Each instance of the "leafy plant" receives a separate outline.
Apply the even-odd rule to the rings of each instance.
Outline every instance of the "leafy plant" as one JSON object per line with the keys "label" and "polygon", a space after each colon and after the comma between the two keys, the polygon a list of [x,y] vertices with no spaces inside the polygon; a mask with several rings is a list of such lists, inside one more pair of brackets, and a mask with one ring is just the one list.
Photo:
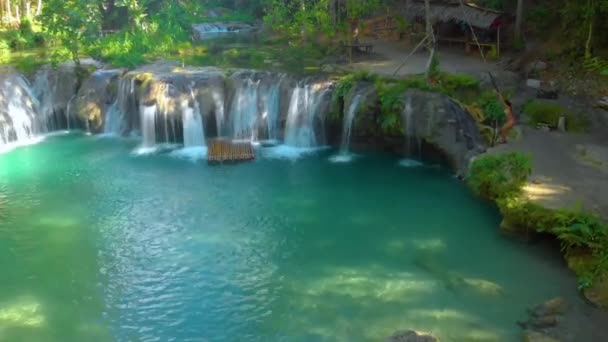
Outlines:
{"label": "leafy plant", "polygon": [[468,181],[474,192],[480,196],[487,199],[494,200],[505,198],[509,198],[521,194],[522,188],[525,184],[531,172],[531,162],[529,156],[521,153],[506,153],[504,154],[495,154],[485,155],[477,159],[471,166]]}
{"label": "leafy plant", "polygon": [[10,60],[11,52],[9,44],[4,40],[0,40],[0,63],[6,63]]}

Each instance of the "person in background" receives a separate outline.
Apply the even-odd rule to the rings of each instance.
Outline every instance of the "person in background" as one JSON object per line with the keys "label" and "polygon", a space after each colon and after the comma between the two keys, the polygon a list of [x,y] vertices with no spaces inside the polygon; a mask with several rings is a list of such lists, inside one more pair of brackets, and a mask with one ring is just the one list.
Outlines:
{"label": "person in background", "polygon": [[509,100],[506,100],[500,92],[497,92],[497,95],[500,101],[503,106],[505,115],[506,116],[506,120],[505,124],[501,127],[500,132],[500,139],[499,143],[503,144],[508,142],[508,135],[511,130],[515,124],[515,117],[513,113],[513,109],[512,104]]}

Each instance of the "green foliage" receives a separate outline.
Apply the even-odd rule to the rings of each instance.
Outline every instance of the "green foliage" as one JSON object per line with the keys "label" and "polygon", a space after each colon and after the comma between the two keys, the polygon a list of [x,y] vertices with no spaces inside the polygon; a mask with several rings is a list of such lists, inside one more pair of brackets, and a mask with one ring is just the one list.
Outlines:
{"label": "green foliage", "polygon": [[558,104],[545,101],[535,100],[528,103],[524,108],[524,112],[531,120],[534,125],[541,123],[546,124],[552,127],[557,127],[560,116],[565,116],[567,129],[573,132],[579,132],[584,131],[588,128],[589,124],[586,118],[579,114],[578,115],[565,109]]}
{"label": "green foliage", "polygon": [[402,114],[404,105],[403,100],[403,93],[408,89],[418,89],[427,90],[429,89],[423,77],[417,76],[406,79],[384,79],[378,78],[375,82],[375,88],[379,98],[380,106],[380,115],[378,119],[378,124],[382,131],[387,134],[403,134]]}
{"label": "green foliage", "polygon": [[6,63],[10,60],[11,54],[11,52],[9,44],[4,40],[0,40],[0,63]]}
{"label": "green foliage", "polygon": [[45,31],[51,38],[57,48],[60,56],[63,52],[63,48],[68,50],[72,60],[78,65],[80,65],[80,56],[83,51],[83,46],[94,39],[99,35],[101,17],[98,4],[87,0],[47,0],[40,17],[41,23]]}
{"label": "green foliage", "polygon": [[601,75],[608,75],[608,60],[604,59],[601,58],[596,56],[596,57],[589,58],[584,60],[583,63],[584,68],[593,73],[597,73]]}
{"label": "green foliage", "polygon": [[[344,100],[348,95],[352,89],[354,85],[358,82],[374,82],[378,77],[366,72],[358,72],[356,73],[349,74],[342,77],[336,81],[335,89],[332,95],[333,108],[340,109],[343,105]],[[329,119],[336,122],[342,120],[342,110],[337,110],[330,113]]]}
{"label": "green foliage", "polygon": [[597,216],[583,211],[579,208],[552,210],[533,203],[522,197],[511,198],[498,200],[498,204],[503,217],[512,225],[526,231],[552,234],[559,240],[562,249],[567,259],[577,260],[580,253],[585,256],[583,265],[569,262],[579,278],[579,287],[583,289],[592,285],[594,280],[608,273],[608,225]]}
{"label": "green foliage", "polygon": [[476,79],[471,76],[467,74],[459,73],[449,73],[441,72],[436,75],[438,82],[439,90],[447,95],[452,96],[460,92],[472,90],[477,92],[479,89],[479,83]]}
{"label": "green foliage", "polygon": [[573,259],[582,253],[585,257],[584,265],[571,265],[579,278],[579,287],[584,288],[592,285],[595,280],[608,273],[608,225],[597,216],[584,211],[579,208],[554,210],[545,208],[528,200],[522,190],[531,171],[530,161],[529,157],[520,153],[509,153],[505,154],[486,155],[479,158],[472,163],[468,179],[468,183],[476,194],[487,199],[494,200],[497,204],[505,221],[510,226],[522,231],[552,234],[560,241],[563,252],[568,259]]}
{"label": "green foliage", "polygon": [[103,60],[117,67],[133,67],[146,61],[145,55],[156,49],[161,49],[164,44],[162,41],[155,40],[149,35],[140,31],[132,33],[128,32],[123,32],[107,36],[96,41],[89,46],[88,53],[92,56]]}
{"label": "green foliage", "polygon": [[519,153],[507,153],[505,154],[495,154],[485,155],[475,160],[471,167],[468,182],[475,193],[484,198],[492,200],[496,200],[504,198],[510,198],[519,195],[531,172],[531,162],[529,156]]}
{"label": "green foliage", "polygon": [[23,19],[20,24],[18,28],[14,29],[10,29],[2,33],[3,38],[4,38],[12,49],[17,51],[22,50],[29,49],[41,46],[45,44],[45,39],[42,33],[34,30],[33,26],[31,21],[27,19]]}
{"label": "green foliage", "polygon": [[370,13],[379,7],[381,2],[380,0],[347,0],[342,2],[344,6],[343,10],[336,10],[333,18],[328,10],[333,2],[329,0],[320,0],[307,2],[274,0],[269,0],[266,9],[266,13],[264,20],[267,25],[277,31],[280,31],[295,36],[309,35],[322,32],[326,34],[333,35],[339,32],[346,32],[350,31],[350,22],[355,21]]}

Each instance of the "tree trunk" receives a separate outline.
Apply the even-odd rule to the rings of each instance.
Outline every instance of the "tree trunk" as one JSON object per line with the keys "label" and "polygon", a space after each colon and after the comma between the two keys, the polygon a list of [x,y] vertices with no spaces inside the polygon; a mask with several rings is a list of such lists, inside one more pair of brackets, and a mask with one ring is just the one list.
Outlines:
{"label": "tree trunk", "polygon": [[42,10],[42,0],[38,0],[37,5],[36,12],[36,16],[40,15]]}
{"label": "tree trunk", "polygon": [[515,35],[514,39],[516,44],[521,44],[522,42],[522,37],[523,15],[523,4],[524,0],[517,0],[516,18],[515,29]]}
{"label": "tree trunk", "polygon": [[10,24],[13,20],[11,4],[11,2],[10,0],[6,0],[7,15],[7,19],[9,23]]}
{"label": "tree trunk", "polygon": [[588,59],[592,57],[591,47],[592,45],[593,32],[594,26],[595,8],[595,4],[593,0],[589,0],[587,6],[587,13],[588,27],[587,38],[585,44],[585,59]]}
{"label": "tree trunk", "polygon": [[428,85],[431,83],[431,70],[433,66],[434,62],[435,54],[435,38],[432,24],[430,14],[430,0],[425,0],[425,11],[426,31],[426,35],[428,38],[430,54],[426,69],[425,76]]}

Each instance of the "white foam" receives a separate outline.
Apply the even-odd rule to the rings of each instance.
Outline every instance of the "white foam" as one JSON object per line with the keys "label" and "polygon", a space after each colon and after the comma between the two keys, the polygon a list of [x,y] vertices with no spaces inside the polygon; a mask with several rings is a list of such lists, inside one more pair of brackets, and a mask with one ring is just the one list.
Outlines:
{"label": "white foam", "polygon": [[350,153],[340,153],[329,158],[329,161],[333,163],[348,163],[352,162],[356,157],[357,159],[357,155]]}
{"label": "white foam", "polygon": [[132,153],[132,155],[137,156],[143,156],[160,153],[163,152],[170,150],[176,149],[176,148],[181,145],[165,143],[167,144],[159,144],[152,146],[149,147],[145,146],[140,146],[135,149]]}
{"label": "white foam", "polygon": [[6,144],[0,145],[0,154],[6,153],[11,151],[17,148],[33,145],[34,145],[41,142],[45,140],[45,136],[41,136],[33,138],[17,142],[14,142]]}
{"label": "white foam", "polygon": [[207,159],[208,148],[204,146],[197,146],[195,147],[187,147],[180,149],[174,151],[170,153],[170,156],[180,159],[188,160],[194,162],[201,160]]}
{"label": "white foam", "polygon": [[328,147],[307,148],[288,146],[290,145],[279,145],[277,146],[263,149],[262,153],[264,157],[275,159],[279,159],[296,160],[306,156],[313,155],[327,148]]}
{"label": "white foam", "polygon": [[403,167],[410,168],[421,167],[425,165],[421,162],[413,159],[404,159],[399,161],[399,165]]}

